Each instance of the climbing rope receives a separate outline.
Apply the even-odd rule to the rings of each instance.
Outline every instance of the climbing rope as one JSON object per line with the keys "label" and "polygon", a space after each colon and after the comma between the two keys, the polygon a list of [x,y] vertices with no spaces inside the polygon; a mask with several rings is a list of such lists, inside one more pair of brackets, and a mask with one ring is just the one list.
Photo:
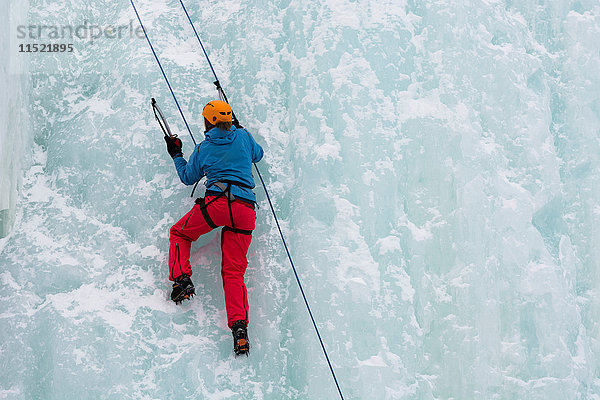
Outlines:
{"label": "climbing rope", "polygon": [[285,249],[294,273],[297,282],[299,287],[312,322],[319,340],[322,349],[326,359],[341,399],[343,400],[344,398],[330,360],[314,318],[305,294],[296,269],[289,251],[271,200],[264,181],[256,164],[254,164],[259,177],[264,188],[272,212],[280,234]]}
{"label": "climbing rope", "polygon": [[[310,317],[333,378],[341,399],[344,400],[342,392],[326,349],[303,288],[280,225],[266,185],[256,163],[253,163],[265,192],[267,198],[285,249]],[[208,55],[198,34],[187,10],[182,0],[179,0],[184,11],[190,23],[212,71],[215,78],[215,85],[221,99],[227,102],[227,98]],[[196,143],[174,93],[147,34],[133,1],[134,0],[130,0],[150,47],[165,79],[177,106],[193,141]],[[238,120],[233,112],[233,119],[237,124]]]}
{"label": "climbing rope", "polygon": [[178,101],[175,95],[167,77],[158,57],[154,49],[143,24],[133,1],[134,0],[130,0],[132,6],[149,45],[154,56],[158,64],[164,78],[173,97],[175,102],[193,142],[196,146],[196,142]]}
{"label": "climbing rope", "polygon": [[[285,249],[303,298],[321,346],[341,399],[344,399],[336,376],[313,315],[306,296],[298,274],[294,264],[282,231],[274,208],[270,198],[268,190],[256,163],[254,163],[255,168],[265,191],[270,207],[276,223]],[[182,0],[179,0],[184,11],[202,49],[215,78],[215,85],[225,101],[227,101],[225,94],[207,53],[185,6]]]}
{"label": "climbing rope", "polygon": [[[199,36],[195,27],[185,6],[182,0],[179,1],[186,15],[191,26],[198,41],[207,60],[215,79],[214,83],[216,87],[219,94],[220,99],[228,103],[228,101],[223,89],[222,88],[219,80],[208,55]],[[234,112],[233,115],[233,120],[237,123],[238,121]]]}

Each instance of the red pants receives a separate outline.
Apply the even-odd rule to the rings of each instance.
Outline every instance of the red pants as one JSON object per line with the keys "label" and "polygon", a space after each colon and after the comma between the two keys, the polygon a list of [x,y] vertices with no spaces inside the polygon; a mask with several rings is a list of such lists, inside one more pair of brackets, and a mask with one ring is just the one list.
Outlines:
{"label": "red pants", "polygon": [[[248,322],[248,300],[247,291],[244,281],[244,274],[248,264],[246,256],[252,238],[251,231],[255,228],[256,213],[250,204],[237,200],[231,203],[231,207],[235,228],[251,232],[240,233],[223,228],[221,236],[221,248],[222,252],[221,273],[223,281],[228,322],[230,329],[234,322],[241,320]],[[173,280],[183,274],[192,275],[191,265],[189,261],[191,243],[212,229],[202,212],[201,205],[197,204],[170,229],[169,268],[169,279]],[[227,197],[220,197],[205,209],[214,225],[232,228]],[[207,205],[215,197],[210,196],[205,199]]]}

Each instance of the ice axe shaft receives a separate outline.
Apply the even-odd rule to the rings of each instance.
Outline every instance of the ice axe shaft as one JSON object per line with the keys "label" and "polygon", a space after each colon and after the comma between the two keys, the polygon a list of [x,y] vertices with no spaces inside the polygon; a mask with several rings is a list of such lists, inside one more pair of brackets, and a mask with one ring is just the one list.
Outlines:
{"label": "ice axe shaft", "polygon": [[160,108],[156,102],[155,98],[151,98],[151,103],[155,117],[161,128],[161,129],[165,135],[170,137],[172,138],[177,136],[173,134],[172,133],[170,127],[167,122],[165,117]]}

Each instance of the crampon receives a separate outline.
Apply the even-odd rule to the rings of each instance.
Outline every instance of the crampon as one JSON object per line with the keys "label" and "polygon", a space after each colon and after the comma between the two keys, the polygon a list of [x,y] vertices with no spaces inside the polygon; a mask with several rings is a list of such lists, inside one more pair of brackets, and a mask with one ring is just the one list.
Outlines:
{"label": "crampon", "polygon": [[236,356],[244,355],[248,356],[250,347],[248,339],[246,323],[245,321],[238,321],[233,324],[232,329],[232,333],[234,341],[234,352]]}
{"label": "crampon", "polygon": [[192,298],[195,294],[195,289],[193,284],[189,276],[184,274],[177,278],[176,278],[173,284],[173,289],[171,295],[171,300],[177,304],[181,304],[184,300]]}

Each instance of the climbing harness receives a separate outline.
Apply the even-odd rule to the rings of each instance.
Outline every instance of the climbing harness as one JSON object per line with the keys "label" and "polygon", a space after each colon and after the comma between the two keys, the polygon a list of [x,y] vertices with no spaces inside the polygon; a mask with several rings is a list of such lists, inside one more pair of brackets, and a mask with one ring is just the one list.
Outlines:
{"label": "climbing harness", "polygon": [[[287,245],[279,222],[269,194],[265,183],[255,162],[254,164],[255,168],[265,192],[267,198],[289,260],[316,333],[341,399],[344,400],[344,398],[332,365],[311,310],[296,269]],[[232,216],[231,207],[231,185],[240,185],[240,182],[225,181],[216,186],[222,190],[219,195],[205,204],[205,199],[196,199],[197,203],[201,201],[201,207],[203,215],[209,224],[214,224],[206,211],[206,207],[214,201],[223,196],[228,196],[230,216]],[[188,12],[182,0],[179,0],[184,11],[202,49],[215,78],[214,83],[221,99],[228,103],[227,98],[218,78],[208,55],[197,32]],[[155,52],[137,11],[132,0],[130,0],[148,42],[175,101],[195,145],[196,144],[174,93],[169,83],[165,73]],[[234,125],[240,125],[233,111],[232,112],[232,117]],[[224,227],[223,229],[233,230],[233,228]],[[232,225],[233,227],[233,218],[231,218]]]}
{"label": "climbing harness", "polygon": [[[251,235],[253,230],[245,230],[237,228],[235,226],[232,209],[232,203],[237,201],[249,207],[254,209],[254,205],[241,199],[236,198],[231,192],[231,186],[234,185],[240,186],[246,188],[253,189],[253,187],[236,181],[224,180],[220,182],[215,182],[208,186],[214,185],[221,189],[221,192],[215,193],[215,198],[211,199],[207,204],[205,198],[199,198],[195,200],[196,204],[200,205],[200,209],[205,220],[212,229],[219,227],[214,223],[207,210],[208,205],[223,197],[226,197],[228,201],[228,209],[231,223],[231,227],[224,226],[223,229],[236,233],[247,235]],[[210,196],[212,192],[207,192],[206,195]]]}

